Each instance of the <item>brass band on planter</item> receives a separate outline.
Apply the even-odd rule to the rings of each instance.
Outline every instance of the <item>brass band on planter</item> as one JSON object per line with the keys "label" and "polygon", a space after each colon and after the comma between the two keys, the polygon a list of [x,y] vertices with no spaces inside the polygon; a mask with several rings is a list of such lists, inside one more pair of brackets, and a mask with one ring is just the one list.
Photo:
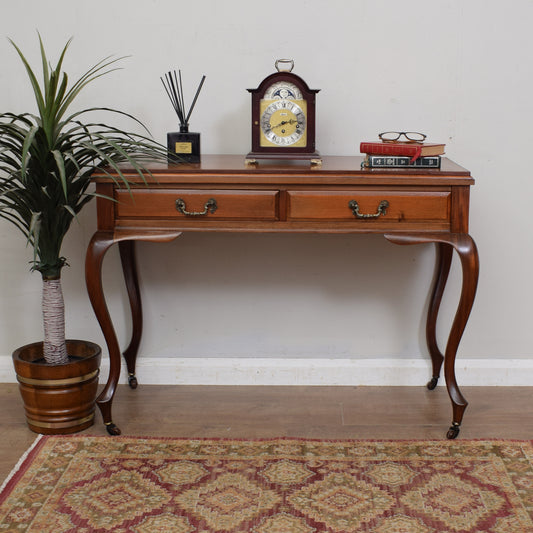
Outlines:
{"label": "brass band on planter", "polygon": [[29,378],[22,377],[18,375],[17,376],[18,381],[25,384],[41,386],[57,386],[75,384],[90,380],[99,375],[99,369],[97,369],[92,372],[88,374],[81,376],[70,378],[51,380],[45,380]]}
{"label": "brass band on planter", "polygon": [[66,428],[83,424],[93,419],[95,415],[92,412],[89,416],[77,419],[70,420],[66,422],[55,422],[49,423],[36,420],[26,417],[27,423],[32,426],[44,428],[53,428],[57,429],[62,428]]}

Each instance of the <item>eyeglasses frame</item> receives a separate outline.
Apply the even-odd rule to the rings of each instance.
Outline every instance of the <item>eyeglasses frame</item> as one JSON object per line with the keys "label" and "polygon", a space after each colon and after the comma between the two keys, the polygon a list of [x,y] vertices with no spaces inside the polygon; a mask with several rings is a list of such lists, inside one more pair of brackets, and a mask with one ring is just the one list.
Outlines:
{"label": "eyeglasses frame", "polygon": [[[414,143],[423,143],[427,136],[427,135],[417,132],[406,132],[389,131],[378,134],[378,136],[382,142],[397,142],[403,136],[408,140],[399,142]],[[387,134],[397,134],[397,137],[394,139],[383,139],[382,136]],[[409,135],[413,135],[417,135],[423,138],[418,140],[413,140],[409,138]]]}

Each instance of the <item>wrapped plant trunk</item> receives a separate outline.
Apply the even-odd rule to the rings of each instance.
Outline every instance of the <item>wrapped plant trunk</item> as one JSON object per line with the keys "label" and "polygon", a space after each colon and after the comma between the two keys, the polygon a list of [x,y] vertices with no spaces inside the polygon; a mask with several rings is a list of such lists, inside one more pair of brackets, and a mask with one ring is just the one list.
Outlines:
{"label": "wrapped plant trunk", "polygon": [[43,277],[42,305],[44,334],[44,338],[43,355],[47,363],[54,365],[66,364],[68,360],[65,337],[65,308],[61,282],[61,278],[49,279]]}

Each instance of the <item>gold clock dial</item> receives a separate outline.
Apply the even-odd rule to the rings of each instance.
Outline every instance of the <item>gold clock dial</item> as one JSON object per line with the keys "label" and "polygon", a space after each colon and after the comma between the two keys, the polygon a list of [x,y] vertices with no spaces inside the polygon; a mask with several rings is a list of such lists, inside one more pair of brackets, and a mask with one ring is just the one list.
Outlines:
{"label": "gold clock dial", "polygon": [[289,146],[299,147],[306,146],[307,142],[306,127],[306,116],[307,108],[305,100],[296,100],[279,99],[275,100],[261,100],[260,119],[261,135],[260,146]]}

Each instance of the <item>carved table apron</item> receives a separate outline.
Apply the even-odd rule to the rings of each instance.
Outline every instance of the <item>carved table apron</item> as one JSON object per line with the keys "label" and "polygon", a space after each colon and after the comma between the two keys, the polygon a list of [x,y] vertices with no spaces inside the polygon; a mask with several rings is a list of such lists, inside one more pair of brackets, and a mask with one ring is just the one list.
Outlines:
{"label": "carved table apron", "polygon": [[[89,297],[107,344],[110,360],[110,370],[108,380],[97,401],[109,434],[119,434],[121,430],[112,422],[111,407],[120,373],[121,353],[102,287],[102,264],[106,252],[113,244],[118,243],[133,319],[133,338],[124,353],[132,388],[136,388],[135,364],[142,333],[142,309],[134,253],[135,240],[168,242],[189,231],[215,232],[364,233],[382,234],[390,242],[404,245],[424,243],[436,243],[436,270],[427,317],[426,332],[427,343],[432,362],[432,377],[427,385],[430,390],[436,387],[443,361],[445,379],[453,410],[452,424],[447,433],[448,439],[457,437],[467,402],[460,391],[455,378],[455,356],[473,304],[478,280],[479,264],[476,246],[468,231],[470,186],[475,182],[468,171],[443,157],[441,169],[361,169],[362,157],[324,156],[321,165],[297,164],[271,162],[257,165],[246,165],[243,156],[205,155],[200,164],[178,165],[153,165],[146,184],[133,172],[125,168],[122,174],[132,182],[130,189],[105,173],[95,175],[97,199],[97,230],[88,247],[86,259],[86,280]],[[436,322],[454,251],[459,255],[462,271],[462,288],[457,310],[443,355],[436,342]]]}

